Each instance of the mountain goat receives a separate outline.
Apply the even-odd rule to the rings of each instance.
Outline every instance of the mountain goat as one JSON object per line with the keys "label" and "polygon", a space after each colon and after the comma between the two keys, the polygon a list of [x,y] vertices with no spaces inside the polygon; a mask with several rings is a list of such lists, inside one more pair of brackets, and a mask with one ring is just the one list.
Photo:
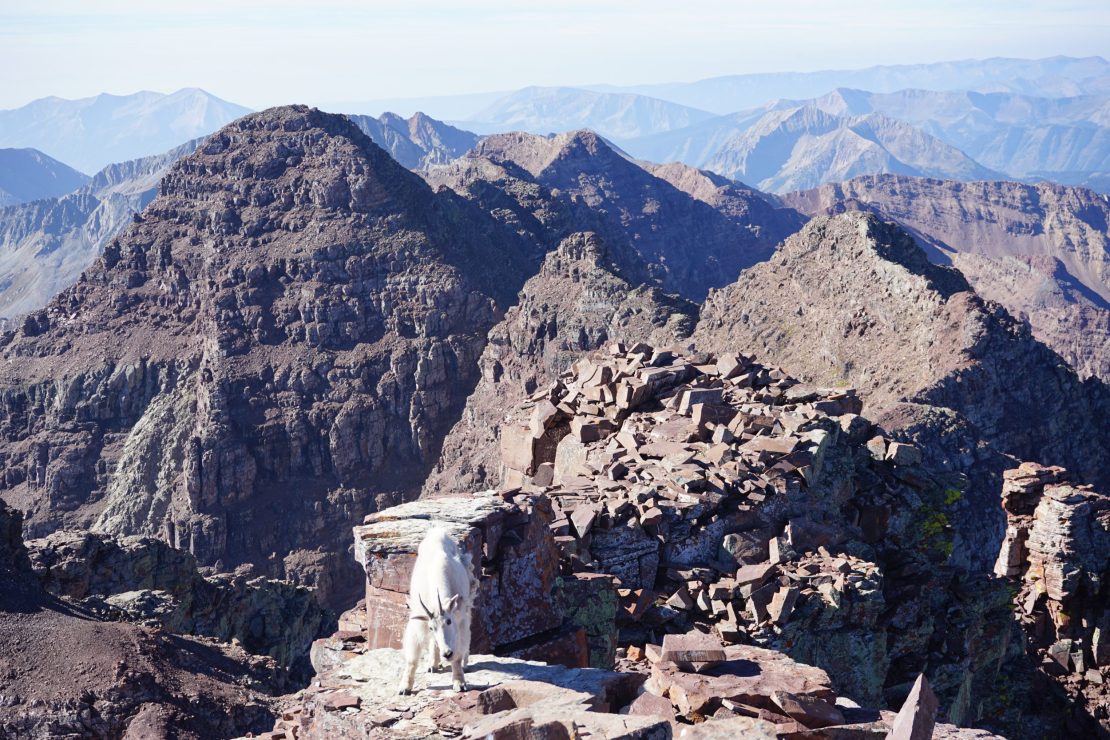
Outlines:
{"label": "mountain goat", "polygon": [[446,529],[437,526],[429,530],[419,546],[409,588],[409,618],[403,638],[404,667],[398,692],[403,695],[411,694],[417,665],[426,647],[431,649],[430,671],[439,670],[441,656],[450,663],[454,690],[461,691],[468,689],[463,672],[469,658],[471,615],[478,584],[473,575],[469,556],[462,553]]}

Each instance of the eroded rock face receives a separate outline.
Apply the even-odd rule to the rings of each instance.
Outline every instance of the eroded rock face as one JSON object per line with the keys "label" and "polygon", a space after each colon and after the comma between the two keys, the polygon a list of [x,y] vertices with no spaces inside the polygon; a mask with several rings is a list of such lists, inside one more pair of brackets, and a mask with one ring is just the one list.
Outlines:
{"label": "eroded rock face", "polygon": [[38,537],[64,526],[110,533],[151,535],[192,553],[200,563],[228,569],[250,562],[264,573],[319,587],[324,601],[341,601],[357,584],[357,570],[336,554],[345,549],[349,521],[415,493],[474,382],[487,334],[531,270],[519,244],[482,213],[449,193],[434,194],[344,118],[294,106],[247,116],[213,135],[168,173],[154,202],[82,278],[6,338],[2,431],[6,447],[0,467],[4,498],[27,509],[29,532]]}
{"label": "eroded rock face", "polygon": [[[1110,456],[1110,437],[1101,419],[1107,404],[1107,390],[1099,381],[1082,382],[1061,358],[1031,336],[1027,326],[1012,319],[1000,305],[980,300],[957,270],[933,265],[907,234],[866,214],[848,213],[830,218],[817,218],[786,242],[774,258],[745,272],[736,284],[709,297],[694,338],[706,348],[749,347],[809,381],[824,384],[849,383],[859,388],[868,413],[892,432],[900,432],[899,421],[916,428],[915,439],[946,442],[937,447],[937,461],[973,476],[980,461],[997,477],[997,461],[984,460],[972,443],[984,439],[998,453],[1067,466],[1090,481],[1104,481]],[[997,487],[972,486],[963,526],[967,553],[978,568],[988,569],[1002,529],[993,514]],[[904,406],[908,404],[952,410],[953,419],[937,419],[939,430]],[[960,417],[973,429],[962,451],[948,444],[959,436]],[[1029,425],[1030,417],[1044,421]]]}
{"label": "eroded rock face", "polygon": [[1060,694],[1067,700],[1050,709],[1065,716],[1068,730],[1079,735],[1093,736],[1110,733],[1110,652],[1107,641],[1110,619],[1106,580],[1110,567],[1110,498],[1087,487],[1070,484],[1066,470],[1026,463],[1006,473],[1002,499],[1008,520],[1007,534],[996,565],[996,574],[1011,579],[1017,589],[1014,597],[1015,617],[1024,634],[1026,651],[1038,667],[1037,685],[1044,691]]}

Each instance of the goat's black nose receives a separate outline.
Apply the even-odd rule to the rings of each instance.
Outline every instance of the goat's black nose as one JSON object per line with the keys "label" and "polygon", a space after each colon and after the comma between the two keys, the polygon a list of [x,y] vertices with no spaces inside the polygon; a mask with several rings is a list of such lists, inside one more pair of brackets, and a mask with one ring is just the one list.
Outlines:
{"label": "goat's black nose", "polygon": [[453,651],[447,650],[449,651],[445,651],[444,656],[447,659],[451,659],[453,655]]}

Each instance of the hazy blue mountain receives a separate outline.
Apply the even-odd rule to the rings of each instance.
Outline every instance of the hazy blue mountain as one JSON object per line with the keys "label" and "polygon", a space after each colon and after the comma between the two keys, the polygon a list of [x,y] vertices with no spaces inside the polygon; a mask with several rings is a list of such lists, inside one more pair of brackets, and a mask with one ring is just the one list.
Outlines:
{"label": "hazy blue mountain", "polygon": [[854,116],[837,116],[812,105],[777,107],[717,118],[683,130],[627,142],[623,145],[632,155],[652,161],[680,161],[749,183],[765,191],[782,192],[808,188],[865,174],[887,173],[928,176],[961,180],[997,178],[999,174],[981,165],[960,150],[907,123],[876,113]]}
{"label": "hazy blue mountain", "polygon": [[17,109],[0,111],[0,147],[33,147],[84,172],[94,172],[110,164],[157,154],[204,135],[249,112],[247,108],[220,99],[200,89],[186,88],[170,94],[146,91],[124,96],[104,94],[89,98],[70,100],[54,97],[42,98]]}
{"label": "hazy blue mountain", "polygon": [[110,165],[96,174],[77,190],[60,197],[48,198],[0,209],[0,317],[11,318],[41,307],[60,290],[70,285],[101,253],[107,243],[125,228],[156,195],[160,180],[174,162],[195,150],[201,139],[196,139],[162,154]]}
{"label": "hazy blue mountain", "polygon": [[720,114],[753,108],[780,98],[812,99],[840,86],[887,93],[909,88],[933,90],[973,90],[985,92],[1007,92],[1046,97],[1058,97],[1110,93],[1110,63],[1100,57],[1077,58],[1059,56],[1037,60],[999,58],[980,60],[966,60],[914,65],[886,65],[854,70],[837,70],[731,75],[684,83],[650,84],[630,86],[588,86],[594,90],[641,94]]}
{"label": "hazy blue mountain", "polygon": [[1043,177],[1064,182],[1098,185],[1100,172],[1103,179],[1110,171],[1110,96],[1090,95],[1065,98],[1046,98],[1009,93],[945,92],[906,90],[884,94],[845,89],[839,89],[811,101],[818,109],[838,115],[859,115],[878,112],[912,124],[963,151],[983,165],[1017,178]]}
{"label": "hazy blue mountain", "polygon": [[714,117],[711,113],[643,95],[606,93],[567,87],[528,87],[503,97],[472,116],[464,124],[480,133],[516,131],[544,134],[589,128],[605,137],[619,141],[659,132],[683,128]]}
{"label": "hazy blue mountain", "polygon": [[62,195],[78,188],[88,180],[87,176],[35,149],[25,148],[21,149],[0,149],[0,207]]}
{"label": "hazy blue mountain", "polygon": [[390,153],[400,163],[408,169],[420,169],[448,162],[460,156],[474,146],[479,138],[475,133],[457,128],[419,112],[406,119],[396,114],[387,112],[376,118],[365,115],[349,115],[350,119],[377,144]]}

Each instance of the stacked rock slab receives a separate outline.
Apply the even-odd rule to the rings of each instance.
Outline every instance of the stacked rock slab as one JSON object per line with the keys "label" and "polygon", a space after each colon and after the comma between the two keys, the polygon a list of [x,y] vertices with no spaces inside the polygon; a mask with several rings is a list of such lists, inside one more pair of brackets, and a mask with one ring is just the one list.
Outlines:
{"label": "stacked rock slab", "polygon": [[996,566],[996,574],[1013,579],[1019,585],[1014,599],[1015,615],[1025,635],[1027,653],[1037,662],[1041,676],[1046,676],[1065,694],[1072,709],[1069,728],[1076,733],[1110,734],[1110,588],[1106,581],[1110,564],[1110,498],[1085,486],[1070,484],[1066,470],[1027,462],[1005,473],[1001,502],[1008,518],[1007,532]]}
{"label": "stacked rock slab", "polygon": [[[571,665],[590,665],[589,638],[612,632],[616,598],[613,594],[608,625],[583,623],[575,611],[564,606],[568,600],[564,591],[582,594],[573,575],[565,585],[560,575],[559,553],[551,533],[552,511],[546,497],[512,491],[499,493],[491,491],[467,497],[459,496],[423,500],[388,509],[369,516],[364,525],[355,528],[355,556],[366,572],[367,641],[370,648],[399,647],[409,614],[407,600],[409,582],[418,546],[433,523],[446,527],[453,533],[479,581],[472,631],[472,650],[530,657],[537,654]],[[605,600],[597,591],[613,590],[611,580],[602,579],[593,584],[592,600]]]}

